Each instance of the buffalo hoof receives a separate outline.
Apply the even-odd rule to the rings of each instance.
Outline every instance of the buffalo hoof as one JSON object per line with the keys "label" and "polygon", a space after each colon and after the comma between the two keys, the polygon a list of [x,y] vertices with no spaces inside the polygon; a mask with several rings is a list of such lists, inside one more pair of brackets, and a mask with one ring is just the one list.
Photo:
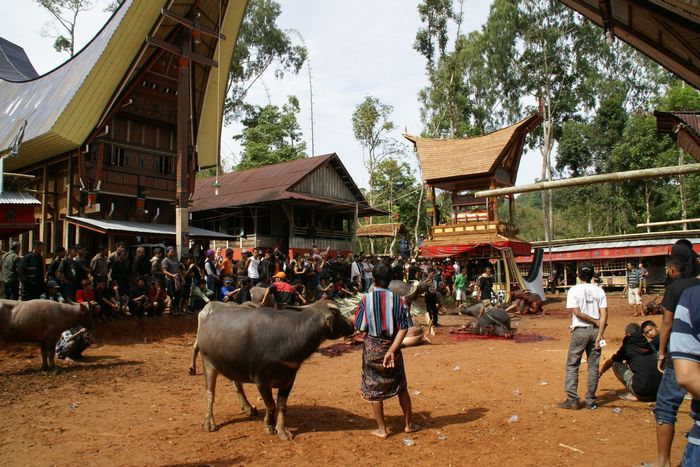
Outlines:
{"label": "buffalo hoof", "polygon": [[276,434],[277,432],[276,428],[273,426],[265,426],[265,430],[266,434],[271,435]]}
{"label": "buffalo hoof", "polygon": [[280,440],[286,441],[290,441],[293,439],[293,435],[289,430],[285,429],[281,430],[278,430],[278,436]]}
{"label": "buffalo hoof", "polygon": [[217,430],[217,426],[212,418],[205,418],[205,419],[202,425],[205,431],[209,432],[213,432]]}
{"label": "buffalo hoof", "polygon": [[196,374],[196,368],[193,366],[188,369],[188,374],[191,376],[195,376]]}
{"label": "buffalo hoof", "polygon": [[246,415],[250,417],[259,415],[258,414],[258,412],[257,408],[251,406],[248,408],[242,408],[242,410]]}

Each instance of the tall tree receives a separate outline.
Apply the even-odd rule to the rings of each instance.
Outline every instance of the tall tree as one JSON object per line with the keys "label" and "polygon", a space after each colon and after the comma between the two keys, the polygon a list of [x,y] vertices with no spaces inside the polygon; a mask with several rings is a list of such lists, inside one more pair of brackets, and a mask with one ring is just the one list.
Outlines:
{"label": "tall tree", "polygon": [[58,53],[66,51],[69,52],[71,57],[75,54],[75,36],[78,17],[80,13],[92,9],[95,5],[95,0],[34,0],[41,6],[49,12],[53,17],[54,21],[48,24],[53,28],[53,32],[44,31],[48,36],[54,38],[54,48]]}
{"label": "tall tree", "polygon": [[289,32],[278,28],[277,20],[281,12],[280,5],[273,0],[250,0],[239,32],[230,67],[229,78],[224,109],[227,123],[239,118],[243,115],[247,94],[250,89],[270,67],[275,66],[274,72],[275,78],[282,78],[286,72],[298,73],[307,58],[307,49],[302,45],[297,45],[292,42]]}
{"label": "tall tree", "polygon": [[[376,188],[373,184],[372,174],[376,173],[380,163],[390,156],[400,156],[406,150],[389,134],[394,128],[393,122],[389,120],[394,107],[383,103],[377,97],[367,96],[355,109],[352,115],[352,124],[354,137],[363,149],[363,162],[368,174],[370,174],[370,182],[368,202],[371,206],[374,201],[374,195]],[[374,251],[374,242],[370,241],[372,251]]]}
{"label": "tall tree", "polygon": [[298,99],[290,95],[287,102],[280,108],[274,105],[259,107],[247,106],[247,117],[242,120],[244,128],[241,134],[234,137],[242,142],[243,150],[240,163],[236,166],[236,170],[244,170],[271,164],[305,158],[306,144],[302,139],[300,127],[296,117],[300,110]]}

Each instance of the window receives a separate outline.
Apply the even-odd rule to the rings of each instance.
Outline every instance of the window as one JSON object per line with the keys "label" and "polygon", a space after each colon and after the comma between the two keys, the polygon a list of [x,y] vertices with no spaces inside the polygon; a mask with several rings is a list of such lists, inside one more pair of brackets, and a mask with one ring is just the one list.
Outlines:
{"label": "window", "polygon": [[162,156],[158,156],[157,161],[156,171],[162,174],[169,175],[174,174],[174,158],[170,156],[166,156],[160,155]]}
{"label": "window", "polygon": [[128,159],[123,148],[119,147],[115,147],[111,152],[108,158],[110,165],[116,167],[126,167]]}

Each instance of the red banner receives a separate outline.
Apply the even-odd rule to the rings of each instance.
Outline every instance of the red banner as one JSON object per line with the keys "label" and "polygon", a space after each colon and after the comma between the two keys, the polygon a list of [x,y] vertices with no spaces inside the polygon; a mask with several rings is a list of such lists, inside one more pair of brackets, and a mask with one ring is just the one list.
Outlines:
{"label": "red banner", "polygon": [[491,247],[497,249],[512,248],[514,256],[525,255],[529,255],[531,250],[530,244],[522,242],[503,241],[501,242],[467,244],[456,244],[433,246],[421,246],[421,255],[426,258],[437,258],[451,256],[457,256],[467,254],[479,249],[487,248]]}

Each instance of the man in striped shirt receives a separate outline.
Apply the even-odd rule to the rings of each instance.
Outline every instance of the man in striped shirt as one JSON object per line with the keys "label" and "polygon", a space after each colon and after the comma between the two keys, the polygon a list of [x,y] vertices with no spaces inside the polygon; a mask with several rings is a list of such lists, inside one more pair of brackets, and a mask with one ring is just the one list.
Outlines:
{"label": "man in striped shirt", "polygon": [[688,441],[682,462],[682,466],[695,466],[700,465],[700,285],[696,285],[685,290],[682,294],[675,311],[670,342],[670,355],[672,359],[677,383],[690,392],[693,397],[690,415],[694,422],[687,436]]}
{"label": "man in striped shirt", "polygon": [[407,388],[407,383],[400,346],[411,324],[408,308],[404,299],[388,290],[391,274],[389,267],[380,263],[371,271],[375,286],[374,290],[365,294],[361,299],[355,314],[355,327],[364,334],[364,340],[361,391],[362,398],[370,402],[379,428],[371,433],[381,438],[386,438],[388,434],[384,418],[383,401],[397,395],[404,414],[405,422],[404,431],[408,433],[418,430],[418,426],[412,423],[412,414],[411,401]]}

